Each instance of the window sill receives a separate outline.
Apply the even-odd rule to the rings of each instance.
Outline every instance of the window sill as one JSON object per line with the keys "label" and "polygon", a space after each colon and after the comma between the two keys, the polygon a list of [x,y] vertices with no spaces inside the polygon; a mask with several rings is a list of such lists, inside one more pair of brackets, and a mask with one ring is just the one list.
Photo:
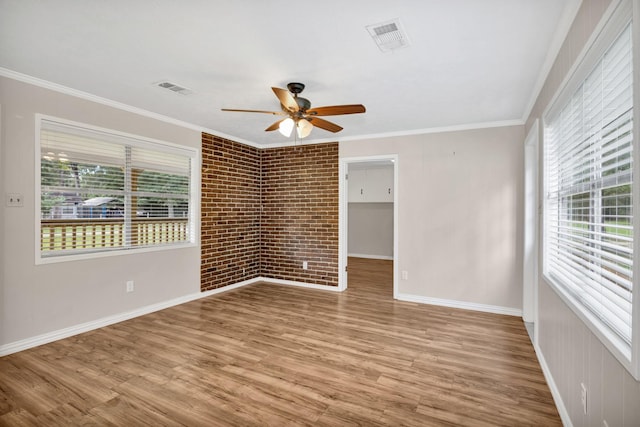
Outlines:
{"label": "window sill", "polygon": [[133,255],[143,253],[163,251],[176,250],[187,248],[194,248],[200,245],[197,243],[182,243],[176,244],[162,246],[137,248],[121,249],[78,254],[61,255],[57,256],[45,257],[41,256],[41,252],[38,250],[35,261],[35,265],[42,265],[66,262],[71,262],[83,260],[104,258],[116,256]]}

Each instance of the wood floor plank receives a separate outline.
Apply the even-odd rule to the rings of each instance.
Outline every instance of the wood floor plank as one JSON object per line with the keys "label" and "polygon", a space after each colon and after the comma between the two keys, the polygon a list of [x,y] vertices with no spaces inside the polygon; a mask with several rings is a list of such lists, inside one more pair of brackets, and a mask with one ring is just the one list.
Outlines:
{"label": "wood floor plank", "polygon": [[393,261],[349,258],[349,289],[342,294],[269,284],[258,284],[191,302],[18,353],[0,359],[0,426],[136,425],[171,426],[400,426],[470,426],[561,425],[554,403],[523,324],[520,318],[392,300]]}

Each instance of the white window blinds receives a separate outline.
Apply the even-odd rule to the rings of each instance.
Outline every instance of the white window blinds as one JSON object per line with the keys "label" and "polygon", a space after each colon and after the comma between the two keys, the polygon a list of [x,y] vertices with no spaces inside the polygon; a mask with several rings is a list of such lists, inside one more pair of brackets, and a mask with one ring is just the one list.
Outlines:
{"label": "white window blinds", "polygon": [[631,24],[629,24],[608,49],[572,96],[545,123],[545,184],[546,188],[544,252],[545,272],[554,282],[565,290],[606,328],[630,346],[632,322],[633,262],[632,189],[633,183],[632,168],[633,154],[632,133],[633,101]]}
{"label": "white window blinds", "polygon": [[195,241],[190,213],[192,184],[191,171],[196,153],[190,150],[88,128],[42,119],[40,123],[40,214],[41,256],[45,257],[143,247],[164,246]]}

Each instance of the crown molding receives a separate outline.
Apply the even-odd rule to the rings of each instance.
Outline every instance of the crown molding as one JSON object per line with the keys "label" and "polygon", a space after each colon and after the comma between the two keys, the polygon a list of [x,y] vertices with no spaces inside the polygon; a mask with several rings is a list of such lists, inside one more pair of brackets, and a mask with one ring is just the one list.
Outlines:
{"label": "crown molding", "polygon": [[258,148],[264,147],[264,145],[226,134],[216,130],[207,128],[157,113],[89,93],[18,72],[0,67],[0,76],[8,78],[39,87],[93,102],[160,121],[200,132],[210,133],[219,137],[228,139]]}
{"label": "crown molding", "polygon": [[200,132],[204,132],[215,136],[261,149],[287,147],[299,145],[311,145],[315,144],[365,140],[426,134],[451,132],[499,127],[524,125],[525,121],[520,119],[455,125],[451,126],[427,128],[362,135],[357,135],[340,138],[333,137],[327,138],[288,141],[272,144],[263,144],[226,134],[222,132],[153,112],[72,88],[4,68],[0,67],[0,76],[30,84],[36,86],[97,103],[171,124]]}

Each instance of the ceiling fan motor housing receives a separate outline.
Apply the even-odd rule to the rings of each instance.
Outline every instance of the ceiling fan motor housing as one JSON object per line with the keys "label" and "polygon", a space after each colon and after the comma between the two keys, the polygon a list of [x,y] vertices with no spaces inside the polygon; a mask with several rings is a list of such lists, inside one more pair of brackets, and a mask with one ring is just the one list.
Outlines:
{"label": "ceiling fan motor housing", "polygon": [[304,84],[297,82],[292,82],[287,84],[287,87],[289,91],[295,95],[299,94],[300,93],[304,90],[305,86]]}
{"label": "ceiling fan motor housing", "polygon": [[311,104],[309,100],[305,98],[301,97],[296,97],[295,99],[301,111],[303,111],[303,112],[307,110],[311,107]]}

